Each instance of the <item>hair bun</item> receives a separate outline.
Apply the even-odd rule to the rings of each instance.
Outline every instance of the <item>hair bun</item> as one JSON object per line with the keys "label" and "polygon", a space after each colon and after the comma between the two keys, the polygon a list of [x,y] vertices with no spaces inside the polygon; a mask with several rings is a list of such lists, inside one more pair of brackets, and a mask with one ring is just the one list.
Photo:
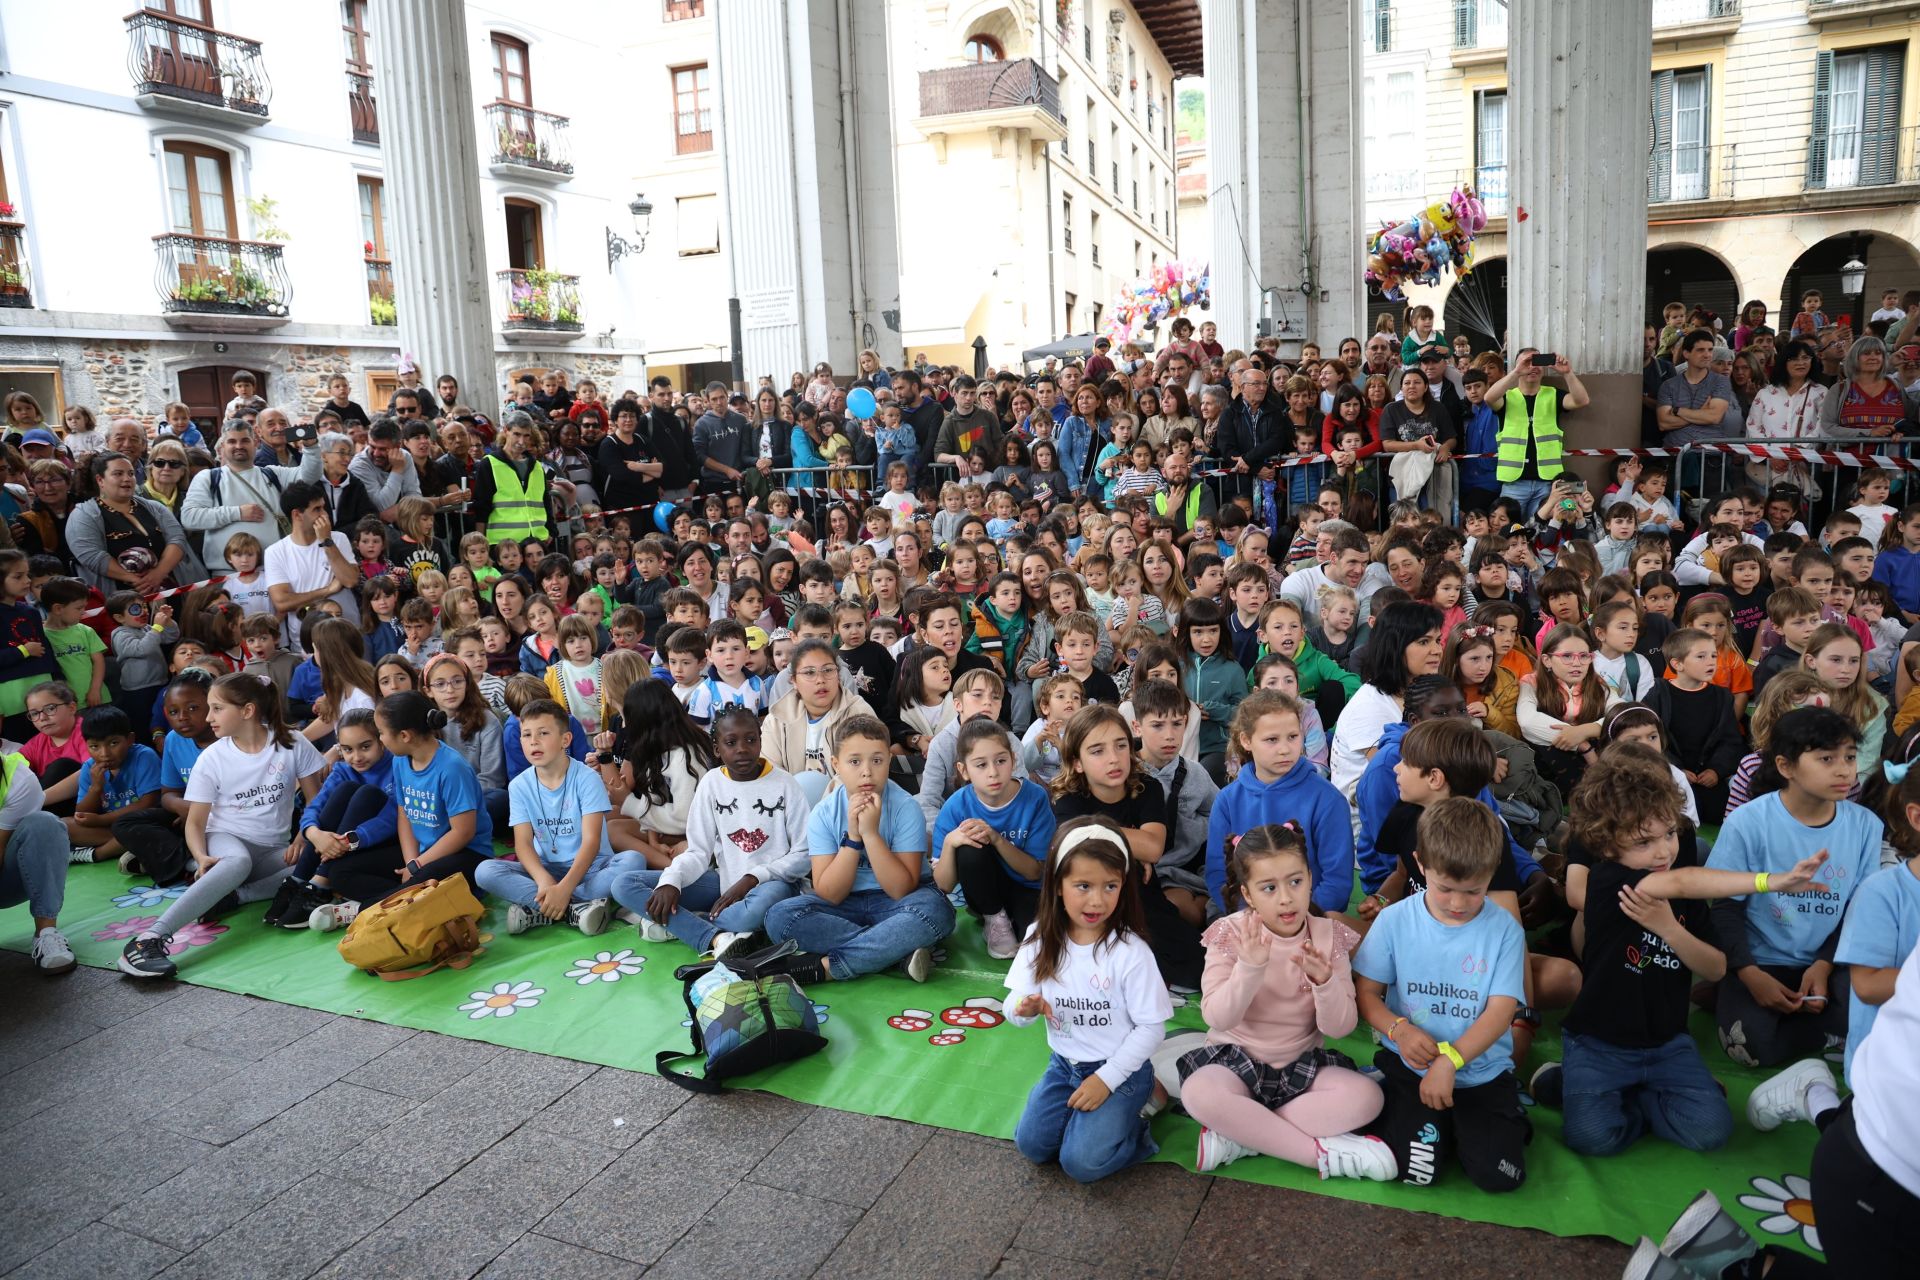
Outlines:
{"label": "hair bun", "polygon": [[427,711],[426,721],[427,727],[434,732],[439,732],[445,728],[449,722],[448,714],[436,706]]}

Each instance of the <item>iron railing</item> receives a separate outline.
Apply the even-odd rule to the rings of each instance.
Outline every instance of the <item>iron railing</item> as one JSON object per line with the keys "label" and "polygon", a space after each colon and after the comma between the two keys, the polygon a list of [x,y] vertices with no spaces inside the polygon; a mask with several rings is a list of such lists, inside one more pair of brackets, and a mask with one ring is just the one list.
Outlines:
{"label": "iron railing", "polygon": [[705,0],[665,0],[663,17],[665,22],[674,22],[703,17]]}
{"label": "iron railing", "polygon": [[562,275],[538,269],[506,269],[495,274],[506,329],[544,329],[562,332],[584,332],[577,275]]}
{"label": "iron railing", "polygon": [[33,306],[30,267],[24,243],[25,225],[16,221],[0,221],[0,307],[29,308]]}
{"label": "iron railing", "polygon": [[394,287],[391,261],[384,259],[368,257],[365,262],[369,300],[369,311],[371,322],[376,325],[397,325],[397,314],[394,301]]}
{"label": "iron railing", "polygon": [[349,101],[353,138],[355,142],[377,144],[380,139],[376,105],[373,89],[373,79],[371,75],[352,71],[348,73],[349,91]]}
{"label": "iron railing", "polygon": [[266,119],[272,93],[259,42],[232,35],[203,24],[143,10],[125,18],[129,35],[128,66],[137,95],[156,95],[228,109]]}
{"label": "iron railing", "polygon": [[1740,17],[1741,0],[1652,0],[1652,26],[1657,28]]}
{"label": "iron railing", "polygon": [[156,267],[155,282],[165,312],[251,316],[284,317],[289,314],[292,291],[280,244],[171,233],[155,236]]}
{"label": "iron railing", "polygon": [[1675,145],[1650,152],[1647,170],[1648,179],[1647,198],[1650,204],[1731,198],[1735,188],[1735,148],[1730,145]]}
{"label": "iron railing", "polygon": [[934,69],[920,72],[920,115],[929,117],[1036,104],[1064,125],[1065,117],[1060,102],[1058,84],[1054,77],[1031,58]]}
{"label": "iron railing", "polygon": [[1508,170],[1504,163],[1478,165],[1474,172],[1474,189],[1481,199],[1488,218],[1505,217],[1509,211]]}
{"label": "iron railing", "polygon": [[1916,138],[1920,136],[1920,127],[1875,129],[1830,129],[1826,134],[1809,139],[1805,186],[1808,191],[1877,187],[1916,181]]}
{"label": "iron railing", "polygon": [[491,164],[511,165],[571,176],[574,170],[570,155],[568,118],[512,103],[496,102],[486,106],[484,110],[495,146]]}

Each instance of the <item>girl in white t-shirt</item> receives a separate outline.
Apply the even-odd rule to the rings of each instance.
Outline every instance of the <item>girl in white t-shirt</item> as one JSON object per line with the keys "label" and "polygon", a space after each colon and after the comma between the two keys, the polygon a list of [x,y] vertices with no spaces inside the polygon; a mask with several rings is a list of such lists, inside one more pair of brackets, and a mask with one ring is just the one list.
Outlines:
{"label": "girl in white t-shirt", "polygon": [[1143,1109],[1159,1099],[1150,1056],[1161,1043],[1173,1008],[1154,955],[1142,935],[1141,906],[1125,835],[1113,820],[1101,816],[1073,819],[1058,828],[1049,859],[1050,873],[1042,878],[1034,925],[1016,953],[1007,978],[1007,1013],[1016,1026],[1044,1017],[1051,1054],[1046,1070],[1030,1094],[1013,1136],[1018,1150],[1036,1164],[1057,1159],[1065,1173],[1084,1184],[1105,1177],[1157,1153]]}
{"label": "girl in white t-shirt", "polygon": [[324,759],[306,739],[292,733],[283,722],[280,697],[272,682],[254,674],[233,673],[214,681],[208,693],[208,721],[218,739],[201,754],[187,781],[185,839],[197,871],[195,882],[150,926],[129,942],[118,963],[121,971],[136,978],[166,978],[176,973],[169,952],[177,931],[195,920],[273,897],[280,881],[289,873],[303,842],[289,839],[297,801],[314,799],[326,769]]}
{"label": "girl in white t-shirt", "polygon": [[312,647],[322,686],[322,698],[314,704],[314,721],[302,732],[311,742],[332,734],[338,718],[347,712],[358,709],[374,710],[379,695],[378,682],[374,669],[366,660],[364,640],[357,627],[343,619],[332,618],[321,622],[314,629]]}

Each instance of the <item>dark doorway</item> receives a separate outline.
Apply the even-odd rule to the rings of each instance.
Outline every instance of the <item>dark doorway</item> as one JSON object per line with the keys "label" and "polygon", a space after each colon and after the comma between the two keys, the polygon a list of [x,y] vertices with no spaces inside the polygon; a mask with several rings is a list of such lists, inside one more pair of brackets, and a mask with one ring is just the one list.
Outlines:
{"label": "dark doorway", "polygon": [[[1440,326],[1449,338],[1463,334],[1470,340],[1474,354],[1501,348],[1508,325],[1507,289],[1508,259],[1494,258],[1475,265],[1469,276],[1457,281],[1447,295]],[[1402,316],[1402,334],[1407,330]]]}
{"label": "dark doorway", "polygon": [[242,371],[253,374],[260,394],[264,394],[267,382],[263,371],[241,366],[210,365],[181,370],[177,375],[180,401],[186,404],[193,422],[212,440],[217,438],[225,406],[232,397],[232,378]]}
{"label": "dark doorway", "polygon": [[[1868,319],[1879,306],[1884,289],[1900,291],[1920,287],[1920,269],[1913,250],[1898,237],[1865,232],[1831,237],[1808,248],[1796,260],[1782,283],[1777,326],[1783,333],[1792,323],[1805,293],[1812,289],[1822,294],[1822,309],[1835,323],[1847,316],[1850,330],[1857,335],[1868,333]],[[1862,294],[1849,297],[1841,289],[1841,267],[1856,257],[1867,268]]]}
{"label": "dark doorway", "polygon": [[1660,327],[1664,305],[1680,301],[1690,313],[1696,307],[1706,307],[1719,319],[1719,330],[1730,341],[1741,301],[1733,274],[1718,257],[1707,251],[1691,247],[1654,248],[1647,253],[1645,312],[1646,323]]}

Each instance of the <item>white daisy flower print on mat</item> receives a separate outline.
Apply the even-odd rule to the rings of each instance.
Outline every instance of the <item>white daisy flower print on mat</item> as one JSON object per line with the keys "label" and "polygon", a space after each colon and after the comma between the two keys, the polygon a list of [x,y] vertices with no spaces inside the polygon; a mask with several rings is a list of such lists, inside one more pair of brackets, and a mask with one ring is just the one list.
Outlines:
{"label": "white daisy flower print on mat", "polygon": [[1805,1177],[1786,1173],[1779,1182],[1762,1176],[1750,1179],[1751,1188],[1762,1194],[1741,1195],[1737,1200],[1746,1208],[1765,1215],[1757,1224],[1760,1230],[1777,1235],[1791,1236],[1798,1233],[1809,1248],[1820,1250],[1821,1246],[1811,1196],[1811,1185]]}
{"label": "white daisy flower print on mat", "polygon": [[581,986],[590,986],[598,982],[610,983],[642,972],[646,957],[636,955],[632,949],[623,949],[617,952],[599,951],[590,959],[576,960],[565,975]]}
{"label": "white daisy flower print on mat", "polygon": [[535,1008],[546,993],[544,988],[536,987],[530,980],[514,983],[497,983],[490,989],[470,993],[469,1001],[458,1006],[459,1010],[467,1013],[471,1020],[481,1020],[491,1017],[510,1017],[519,1010]]}

